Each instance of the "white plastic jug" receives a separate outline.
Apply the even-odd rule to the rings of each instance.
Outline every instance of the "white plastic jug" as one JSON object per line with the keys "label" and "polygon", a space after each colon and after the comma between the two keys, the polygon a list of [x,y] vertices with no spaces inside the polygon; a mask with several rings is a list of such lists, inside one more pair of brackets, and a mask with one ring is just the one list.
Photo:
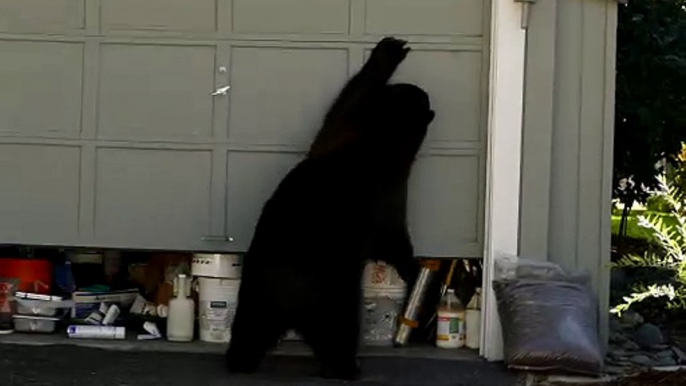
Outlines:
{"label": "white plastic jug", "polygon": [[194,327],[195,317],[194,313],[195,309],[195,302],[190,298],[191,282],[190,278],[183,274],[179,274],[174,280],[174,298],[170,300],[167,323],[167,340],[177,342],[189,342],[193,340]]}

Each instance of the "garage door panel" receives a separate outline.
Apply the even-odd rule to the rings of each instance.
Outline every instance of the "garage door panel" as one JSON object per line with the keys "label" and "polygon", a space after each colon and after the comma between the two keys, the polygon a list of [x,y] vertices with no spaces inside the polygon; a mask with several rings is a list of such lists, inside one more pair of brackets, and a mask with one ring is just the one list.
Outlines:
{"label": "garage door panel", "polygon": [[0,31],[7,32],[43,32],[77,30],[82,30],[85,26],[85,0],[2,0],[0,3]]}
{"label": "garage door panel", "polygon": [[102,0],[101,11],[103,28],[111,30],[155,30],[201,32],[212,32],[216,30],[216,18],[217,0]]}
{"label": "garage door panel", "polygon": [[200,140],[212,137],[212,120],[213,99],[210,94],[214,89],[215,47],[202,46],[141,45],[108,44],[101,46],[100,71],[100,82],[98,104],[98,134],[99,138],[116,139]]}
{"label": "garage door panel", "polygon": [[235,48],[232,53],[231,90],[231,101],[229,123],[229,141],[245,144],[308,146],[321,124],[325,113],[347,80],[348,76],[348,51],[343,49],[285,48]]}
{"label": "garage door panel", "polygon": [[154,248],[185,247],[199,244],[201,238],[209,233],[209,219],[212,159],[210,151],[155,150],[139,149],[114,149],[104,148],[97,151],[97,169],[95,205],[95,236],[99,242]]}
{"label": "garage door panel", "polygon": [[417,255],[424,256],[448,257],[452,256],[469,257],[477,256],[482,252],[477,248],[480,244],[480,187],[482,182],[479,178],[479,156],[430,156],[420,158],[415,165],[412,173],[408,200],[409,210],[408,219]]}
{"label": "garage door panel", "polygon": [[365,32],[372,34],[402,34],[425,35],[464,35],[479,36],[483,34],[483,14],[484,0],[365,0],[365,7],[366,20],[365,25]]}
{"label": "garage door panel", "polygon": [[426,140],[428,144],[449,147],[455,146],[462,142],[472,142],[481,140],[482,105],[483,98],[481,70],[482,64],[481,52],[465,51],[434,51],[418,49],[411,52],[398,70],[391,82],[408,82],[416,84],[426,90],[429,94],[433,108],[436,112],[436,117],[431,126]]}
{"label": "garage door panel", "polygon": [[308,33],[347,34],[349,27],[349,0],[233,0],[233,31],[241,33]]}
{"label": "garage door panel", "polygon": [[246,250],[249,246],[256,225],[264,204],[272,194],[282,179],[303,157],[294,153],[264,153],[237,152],[228,154],[228,171],[227,202],[228,235],[235,240],[231,247],[240,250]]}
{"label": "garage door panel", "polygon": [[82,89],[83,44],[74,43],[29,42],[23,41],[0,41],[0,133],[12,133],[30,136],[44,135],[77,137],[80,130]]}
{"label": "garage door panel", "polygon": [[28,145],[16,145],[2,144],[0,148],[0,181],[4,181],[0,190],[0,234],[5,242],[31,242],[37,239],[44,243],[62,243],[76,240],[78,233],[79,181],[80,169],[80,149],[75,147]]}
{"label": "garage door panel", "polygon": [[[412,41],[412,52],[399,68],[392,82],[414,82],[428,91],[437,114],[412,175],[409,207],[410,227],[419,256],[482,256],[482,244],[487,63],[486,0],[0,0],[0,88],[0,136],[25,145],[0,144],[0,179],[20,182],[0,192],[0,244],[7,237],[28,243],[61,243],[131,248],[247,250],[262,207],[286,173],[303,157],[332,103],[353,72],[367,59],[374,40],[383,35],[404,36]],[[214,97],[210,94],[224,84],[232,86],[227,95]],[[219,240],[224,231],[234,242],[202,241]],[[38,191],[48,185],[49,196]]]}

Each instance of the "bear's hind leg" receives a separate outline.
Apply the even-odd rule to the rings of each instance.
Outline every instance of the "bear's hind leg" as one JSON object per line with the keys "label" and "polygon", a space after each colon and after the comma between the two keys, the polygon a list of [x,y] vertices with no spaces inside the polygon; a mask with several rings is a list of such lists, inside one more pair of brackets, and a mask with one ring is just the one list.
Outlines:
{"label": "bear's hind leg", "polygon": [[360,336],[359,306],[360,308],[359,297],[360,293],[358,289],[347,294],[347,296],[331,296],[326,298],[326,304],[319,304],[310,315],[305,324],[299,330],[305,340],[312,348],[321,366],[320,373],[322,377],[331,379],[354,380],[359,378],[360,374],[357,357]]}
{"label": "bear's hind leg", "polygon": [[[257,371],[261,362],[267,351],[274,347],[285,331],[282,320],[271,313],[264,307],[270,303],[257,299],[244,299],[244,305],[240,305],[232,327],[232,333],[230,345],[226,353],[226,361],[229,371],[233,373],[253,373]],[[248,300],[250,304],[245,304]]]}

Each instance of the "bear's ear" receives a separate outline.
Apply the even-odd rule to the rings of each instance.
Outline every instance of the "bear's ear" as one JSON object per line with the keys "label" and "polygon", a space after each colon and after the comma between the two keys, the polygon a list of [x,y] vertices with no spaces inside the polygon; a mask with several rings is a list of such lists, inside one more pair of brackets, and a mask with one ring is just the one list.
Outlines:
{"label": "bear's ear", "polygon": [[433,110],[429,110],[427,114],[427,124],[431,123],[434,120],[435,116],[435,112]]}

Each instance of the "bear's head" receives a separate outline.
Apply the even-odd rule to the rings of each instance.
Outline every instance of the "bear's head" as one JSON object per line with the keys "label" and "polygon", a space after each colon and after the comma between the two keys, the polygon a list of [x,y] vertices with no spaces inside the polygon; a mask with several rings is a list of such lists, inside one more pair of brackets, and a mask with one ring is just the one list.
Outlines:
{"label": "bear's head", "polygon": [[435,112],[431,109],[430,100],[428,94],[418,86],[411,84],[393,84],[385,87],[383,94],[378,103],[374,119],[374,128],[370,130],[371,140],[374,146],[376,156],[393,160],[401,159],[407,161],[413,160],[420,148],[427,133],[428,127],[435,117]]}

